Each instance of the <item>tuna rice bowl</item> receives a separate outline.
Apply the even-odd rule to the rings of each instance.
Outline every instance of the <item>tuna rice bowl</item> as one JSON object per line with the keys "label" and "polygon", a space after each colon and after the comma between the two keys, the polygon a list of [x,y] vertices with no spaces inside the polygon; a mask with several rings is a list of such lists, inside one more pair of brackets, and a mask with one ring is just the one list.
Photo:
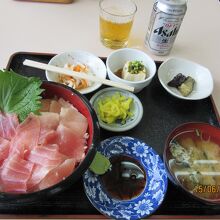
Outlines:
{"label": "tuna rice bowl", "polygon": [[[19,88],[16,92],[17,86],[13,87],[16,93],[12,98],[7,100],[0,99],[0,193],[14,195],[26,195],[44,192],[43,194],[51,194],[62,190],[79,178],[89,166],[95,154],[94,146],[96,146],[99,140],[99,128],[96,122],[96,116],[87,100],[77,92],[65,86],[51,82],[40,82],[35,90],[30,89],[28,85],[23,87],[28,90],[26,92]],[[7,72],[12,79],[16,76],[21,81],[28,78],[14,73]],[[0,71],[0,78],[5,76],[5,72]],[[6,97],[8,93],[0,89],[0,93],[2,92]],[[3,108],[2,104],[7,103],[7,108]],[[31,100],[24,100],[30,95]],[[24,99],[19,99],[22,93]],[[27,102],[29,107],[27,108]]]}

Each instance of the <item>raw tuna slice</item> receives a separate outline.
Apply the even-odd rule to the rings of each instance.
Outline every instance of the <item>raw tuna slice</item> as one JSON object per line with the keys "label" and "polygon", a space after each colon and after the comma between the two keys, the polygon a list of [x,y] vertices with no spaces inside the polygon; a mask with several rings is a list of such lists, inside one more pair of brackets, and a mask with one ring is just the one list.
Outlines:
{"label": "raw tuna slice", "polygon": [[19,123],[18,117],[14,114],[4,114],[0,112],[0,137],[4,138],[8,140],[11,140],[15,135],[15,131]]}
{"label": "raw tuna slice", "polygon": [[40,116],[39,115],[41,129],[46,130],[56,130],[58,126],[59,122],[59,114],[51,112],[42,112]]}
{"label": "raw tuna slice", "polygon": [[4,188],[3,187],[4,183],[3,183],[1,175],[2,171],[2,168],[0,168],[0,192],[4,192]]}
{"label": "raw tuna slice", "polygon": [[25,121],[18,126],[16,130],[16,134],[14,138],[12,139],[10,149],[10,154],[18,153],[23,159],[25,156],[24,154],[30,151],[33,147],[37,145],[39,139],[40,129],[40,122],[39,117],[33,114],[30,114],[25,120]]}
{"label": "raw tuna slice", "polygon": [[82,137],[80,137],[70,129],[61,124],[60,124],[57,129],[58,137],[59,152],[69,157],[73,158],[78,162],[82,160],[84,158],[85,154],[86,144],[86,140]]}
{"label": "raw tuna slice", "polygon": [[38,146],[31,150],[29,155],[27,156],[27,160],[32,162],[33,163],[43,166],[57,166],[63,162],[66,158],[63,154],[59,153],[59,146],[55,144],[54,145],[42,146]]}
{"label": "raw tuna slice", "polygon": [[52,100],[50,105],[49,112],[59,113],[57,114],[59,114],[61,109],[61,105],[58,101],[54,100]]}
{"label": "raw tuna slice", "polygon": [[46,133],[46,131],[42,134],[40,135],[39,139],[38,144],[43,145],[47,145],[56,144],[57,142],[57,140],[58,136],[57,131],[53,130],[48,131]]}
{"label": "raw tuna slice", "polygon": [[58,102],[61,106],[62,107],[67,108],[71,108],[76,110],[77,111],[78,111],[73,105],[66,101],[62,98],[61,97],[58,101]]}
{"label": "raw tuna slice", "polygon": [[9,153],[10,143],[9,141],[1,137],[0,138],[0,167],[2,163],[6,158],[7,158]]}
{"label": "raw tuna slice", "polygon": [[42,106],[41,107],[40,112],[49,112],[51,101],[51,99],[42,99],[41,102]]}
{"label": "raw tuna slice", "polygon": [[33,167],[33,163],[27,161],[22,159],[19,155],[14,155],[10,157],[4,162],[3,167],[3,168],[7,168],[13,170],[13,171],[25,174],[30,174],[32,171]]}
{"label": "raw tuna slice", "polygon": [[59,114],[51,112],[41,112],[43,113],[39,116],[40,122],[40,127],[41,125],[40,131],[40,135],[38,143],[39,144],[45,145],[46,144],[55,144],[56,142],[57,135],[55,130],[57,129],[59,122]]}
{"label": "raw tuna slice", "polygon": [[79,112],[71,108],[61,108],[60,119],[60,123],[67,127],[68,128],[70,128],[72,132],[80,136],[81,137],[83,137],[87,130],[88,124],[88,122],[85,116],[84,116]]}
{"label": "raw tuna slice", "polygon": [[39,185],[39,189],[41,190],[47,188],[56,184],[63,180],[70,175],[73,171],[75,167],[75,163],[76,164],[74,159],[67,159],[60,165],[56,168],[50,171],[47,175],[41,182]]}
{"label": "raw tuna slice", "polygon": [[3,164],[1,168],[1,181],[4,192],[26,192],[27,190],[27,182],[29,178],[31,175],[33,167],[33,163],[24,160],[18,155],[14,155],[10,157],[9,157]]}
{"label": "raw tuna slice", "polygon": [[51,170],[55,168],[55,166],[43,166],[35,164],[33,170],[32,174],[28,181],[27,186],[28,184],[28,191],[35,191],[39,190],[38,184],[40,183]]}
{"label": "raw tuna slice", "polygon": [[26,193],[27,191],[27,187],[25,183],[17,181],[18,182],[9,181],[5,180],[2,184],[4,184],[0,187],[2,187],[2,191],[8,193]]}

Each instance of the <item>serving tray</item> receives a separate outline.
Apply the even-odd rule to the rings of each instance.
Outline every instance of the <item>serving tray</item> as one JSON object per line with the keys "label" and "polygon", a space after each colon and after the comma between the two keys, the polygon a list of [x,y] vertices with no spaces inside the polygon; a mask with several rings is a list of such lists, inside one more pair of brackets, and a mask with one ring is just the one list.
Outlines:
{"label": "serving tray", "polygon": [[[129,131],[120,133],[115,133],[101,129],[101,140],[114,136],[122,135],[135,137],[141,139],[158,152],[162,156],[166,138],[173,128],[181,124],[187,122],[206,122],[215,126],[220,127],[219,116],[214,105],[212,97],[196,101],[189,101],[177,99],[166,92],[160,84],[157,75],[156,75],[149,86],[137,94],[143,104],[144,114],[141,122],[136,127]],[[45,215],[64,217],[75,217],[80,218],[84,217],[99,218],[104,218],[91,204],[84,193],[82,179],[67,190],[54,196],[38,202],[25,204],[17,202],[15,203],[11,202],[7,204],[0,202],[0,218],[2,214],[16,215],[20,214],[40,216]],[[188,216],[209,215],[213,218],[220,217],[220,206],[208,205],[199,202],[186,194],[169,182],[167,194],[163,203],[151,218],[170,218],[180,216]],[[25,66],[23,66],[23,60],[29,59],[45,63],[47,63],[55,54],[47,54],[23,52],[19,52],[12,55],[6,69],[11,69],[20,74],[27,76],[37,76],[44,80],[46,79],[44,71]],[[94,93],[86,95],[89,100]],[[156,61],[157,69],[161,63]]]}

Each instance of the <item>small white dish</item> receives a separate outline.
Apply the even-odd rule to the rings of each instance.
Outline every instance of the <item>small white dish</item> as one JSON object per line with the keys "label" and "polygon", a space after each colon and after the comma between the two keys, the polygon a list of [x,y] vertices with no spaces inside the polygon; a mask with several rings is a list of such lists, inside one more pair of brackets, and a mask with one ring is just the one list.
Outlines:
{"label": "small white dish", "polygon": [[[100,126],[104,129],[111,131],[118,132],[126,131],[131,129],[135,127],[141,120],[143,115],[143,107],[140,101],[137,96],[132,93],[121,89],[110,87],[111,88],[106,88],[101,90],[95,94],[93,96],[90,100],[90,102],[96,111]],[[120,123],[122,122],[117,122],[110,124],[108,124],[102,121],[98,113],[98,102],[102,99],[107,96],[111,96],[116,93],[117,92],[127,97],[131,97],[133,100],[132,106],[131,107],[131,111],[133,114],[133,116],[131,118],[127,119],[125,124]]]}
{"label": "small white dish", "polygon": [[[211,94],[213,90],[213,81],[212,76],[209,70],[205,67],[192,61],[180,58],[169,58],[169,59],[162,63],[159,68],[158,71],[158,77],[161,84],[170,94],[178,98],[188,100],[198,100],[203,99],[211,95]],[[195,79],[195,84],[193,90],[189,96],[185,97],[179,92],[176,88],[168,86],[167,83],[173,79],[178,73],[181,73],[186,76],[190,76]]]}
{"label": "small white dish", "polygon": [[[88,52],[79,50],[74,51],[62,53],[55,56],[50,60],[48,64],[60,67],[64,67],[66,63],[67,64],[72,64],[81,63],[87,65],[93,74],[104,79],[106,78],[106,67],[103,61],[98,57]],[[91,82],[91,86],[88,87],[84,89],[78,90],[81,94],[86,94],[94,91],[99,88],[102,84],[101,83]],[[59,73],[55,73],[48,71],[46,71],[46,77],[48,81],[50,81],[59,82]]]}
{"label": "small white dish", "polygon": [[[126,84],[135,88],[134,92],[136,93],[140,91],[144,88],[149,85],[153,78],[156,72],[156,65],[153,59],[148,55],[142,51],[140,50],[129,48],[124,48],[115,51],[110,54],[107,58],[106,63],[107,68],[108,76],[112,81],[120,82]],[[117,76],[115,73],[116,72],[124,66],[127,61],[136,61],[134,60],[142,61],[148,72],[148,76],[145,80],[137,81],[131,81],[125,80]]]}

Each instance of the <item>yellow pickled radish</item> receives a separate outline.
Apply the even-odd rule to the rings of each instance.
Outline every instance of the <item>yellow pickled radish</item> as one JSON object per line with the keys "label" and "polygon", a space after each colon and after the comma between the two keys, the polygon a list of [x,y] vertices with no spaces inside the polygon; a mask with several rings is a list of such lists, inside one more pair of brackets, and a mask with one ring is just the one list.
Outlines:
{"label": "yellow pickled radish", "polygon": [[131,108],[133,101],[134,100],[130,97],[127,97],[118,92],[117,92],[111,96],[104,97],[103,99],[99,100],[98,105],[98,112],[100,119],[104,122],[108,124],[114,123],[119,120],[122,124],[124,124],[128,118],[132,117],[133,115],[132,111],[131,113]]}

